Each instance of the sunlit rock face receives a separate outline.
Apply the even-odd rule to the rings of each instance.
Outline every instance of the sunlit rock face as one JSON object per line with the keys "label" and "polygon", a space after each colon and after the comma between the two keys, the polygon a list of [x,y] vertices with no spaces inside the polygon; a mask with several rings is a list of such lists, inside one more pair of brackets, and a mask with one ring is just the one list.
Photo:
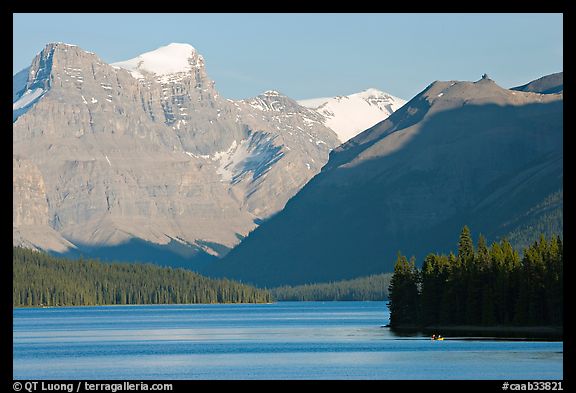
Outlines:
{"label": "sunlit rock face", "polygon": [[286,202],[327,163],[329,151],[340,144],[336,134],[324,125],[317,113],[276,92],[267,92],[254,99],[235,101],[221,97],[207,74],[204,59],[191,45],[171,44],[124,62],[107,64],[96,55],[73,45],[54,43],[46,46],[34,59],[30,67],[14,76],[13,102],[14,200],[13,211],[14,243],[60,252],[77,249],[86,251],[122,244],[135,238],[154,245],[178,245],[179,254],[188,256],[200,253],[219,257],[256,227],[257,223],[283,208]]}

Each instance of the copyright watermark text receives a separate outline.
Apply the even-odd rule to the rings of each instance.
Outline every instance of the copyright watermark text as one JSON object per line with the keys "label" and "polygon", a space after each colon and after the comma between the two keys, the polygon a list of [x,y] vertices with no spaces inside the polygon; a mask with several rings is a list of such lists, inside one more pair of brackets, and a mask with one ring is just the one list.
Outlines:
{"label": "copyright watermark text", "polygon": [[17,381],[13,383],[13,392],[19,392],[24,391],[30,393],[39,391],[42,392],[61,392],[74,393],[102,391],[114,393],[118,392],[147,391],[173,391],[173,385],[169,383],[150,383],[140,382],[136,383],[132,382],[101,383],[87,382],[83,381],[63,383],[43,381]]}

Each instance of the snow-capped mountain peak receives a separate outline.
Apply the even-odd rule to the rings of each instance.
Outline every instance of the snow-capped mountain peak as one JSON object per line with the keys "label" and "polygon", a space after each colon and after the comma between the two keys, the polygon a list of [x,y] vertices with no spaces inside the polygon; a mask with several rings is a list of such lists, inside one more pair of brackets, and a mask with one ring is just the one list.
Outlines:
{"label": "snow-capped mountain peak", "polygon": [[382,121],[395,111],[405,104],[407,101],[374,88],[370,88],[360,92],[345,96],[327,97],[302,100],[297,101],[299,104],[314,110],[320,114],[325,118],[324,124],[336,132],[341,142],[345,142],[365,130]]}
{"label": "snow-capped mountain peak", "polygon": [[144,78],[143,72],[153,74],[163,80],[167,79],[171,75],[182,73],[189,73],[192,69],[203,65],[203,59],[201,55],[198,55],[196,49],[189,44],[177,43],[172,43],[149,52],[144,53],[132,59],[111,64],[112,66],[127,69],[135,78],[140,79]]}

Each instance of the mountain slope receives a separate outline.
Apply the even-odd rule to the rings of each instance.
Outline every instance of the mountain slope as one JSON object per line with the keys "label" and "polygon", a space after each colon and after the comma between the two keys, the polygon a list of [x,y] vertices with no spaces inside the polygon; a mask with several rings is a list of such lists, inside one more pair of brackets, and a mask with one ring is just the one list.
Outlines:
{"label": "mountain slope", "polygon": [[526,214],[562,188],[563,173],[562,152],[563,106],[562,95],[544,95],[503,89],[491,80],[483,79],[477,82],[435,82],[384,121],[367,130],[332,151],[327,166],[286,204],[286,208],[255,230],[223,260],[211,266],[210,275],[223,275],[266,286],[329,281],[391,271],[397,250],[421,258],[429,251],[446,252],[454,247],[453,240],[465,223],[471,227],[476,237],[481,232],[491,241],[512,231],[526,219]]}
{"label": "mountain slope", "polygon": [[148,250],[144,256],[153,261],[166,250],[166,263],[176,259],[180,266],[193,256],[222,256],[261,221],[281,208],[327,161],[329,151],[339,143],[334,132],[312,118],[317,115],[283,96],[273,97],[293,106],[288,113],[281,108],[271,111],[252,107],[249,102],[228,100],[220,96],[207,74],[203,57],[189,44],[171,44],[129,60],[109,66],[96,55],[70,44],[54,43],[46,46],[36,57],[29,68],[14,76],[13,113],[13,158],[20,164],[14,171],[14,182],[21,185],[14,192],[14,244],[61,252],[79,252],[111,259],[118,255],[129,260],[142,258],[141,250]]}
{"label": "mountain slope", "polygon": [[342,96],[302,100],[297,101],[299,104],[314,110],[324,117],[323,124],[330,128],[336,132],[341,142],[345,142],[359,133],[369,128],[383,120],[406,103],[406,101],[402,99],[376,89],[368,89],[361,92],[346,96]]}
{"label": "mountain slope", "polygon": [[563,92],[563,72],[547,75],[524,85],[512,88],[511,90],[537,93],[544,94],[557,94]]}

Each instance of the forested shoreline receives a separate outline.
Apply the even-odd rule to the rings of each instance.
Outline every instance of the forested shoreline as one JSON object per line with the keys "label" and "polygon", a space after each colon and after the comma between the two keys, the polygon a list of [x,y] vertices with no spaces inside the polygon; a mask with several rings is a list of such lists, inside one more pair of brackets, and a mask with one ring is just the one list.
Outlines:
{"label": "forested shoreline", "polygon": [[148,264],[128,263],[104,263],[97,260],[86,259],[72,260],[54,257],[45,253],[13,246],[13,307],[108,305],[133,304],[185,304],[208,303],[268,303],[273,300],[269,291],[226,279],[211,279],[184,269],[175,269]]}
{"label": "forested shoreline", "polygon": [[543,236],[522,251],[522,258],[506,238],[489,246],[481,234],[475,248],[469,228],[465,226],[459,237],[457,254],[441,255],[431,253],[426,256],[421,269],[416,269],[414,257],[410,261],[399,252],[390,286],[390,326],[394,329],[424,329],[436,326],[455,327],[459,326],[496,327],[534,327],[552,326],[561,327],[563,323],[563,244],[559,235],[547,239]]}
{"label": "forested shoreline", "polygon": [[19,247],[13,247],[13,307],[20,307],[143,304],[244,303],[268,303],[276,301],[382,301],[388,299],[388,287],[393,273],[376,274],[366,277],[340,281],[263,289],[226,279],[211,279],[185,269],[174,269],[151,264],[102,262],[96,259],[82,259],[74,260],[52,256],[46,253]]}
{"label": "forested shoreline", "polygon": [[382,273],[353,279],[322,283],[307,284],[294,286],[283,286],[270,289],[276,301],[380,301],[388,299],[388,287],[391,281],[392,273]]}

